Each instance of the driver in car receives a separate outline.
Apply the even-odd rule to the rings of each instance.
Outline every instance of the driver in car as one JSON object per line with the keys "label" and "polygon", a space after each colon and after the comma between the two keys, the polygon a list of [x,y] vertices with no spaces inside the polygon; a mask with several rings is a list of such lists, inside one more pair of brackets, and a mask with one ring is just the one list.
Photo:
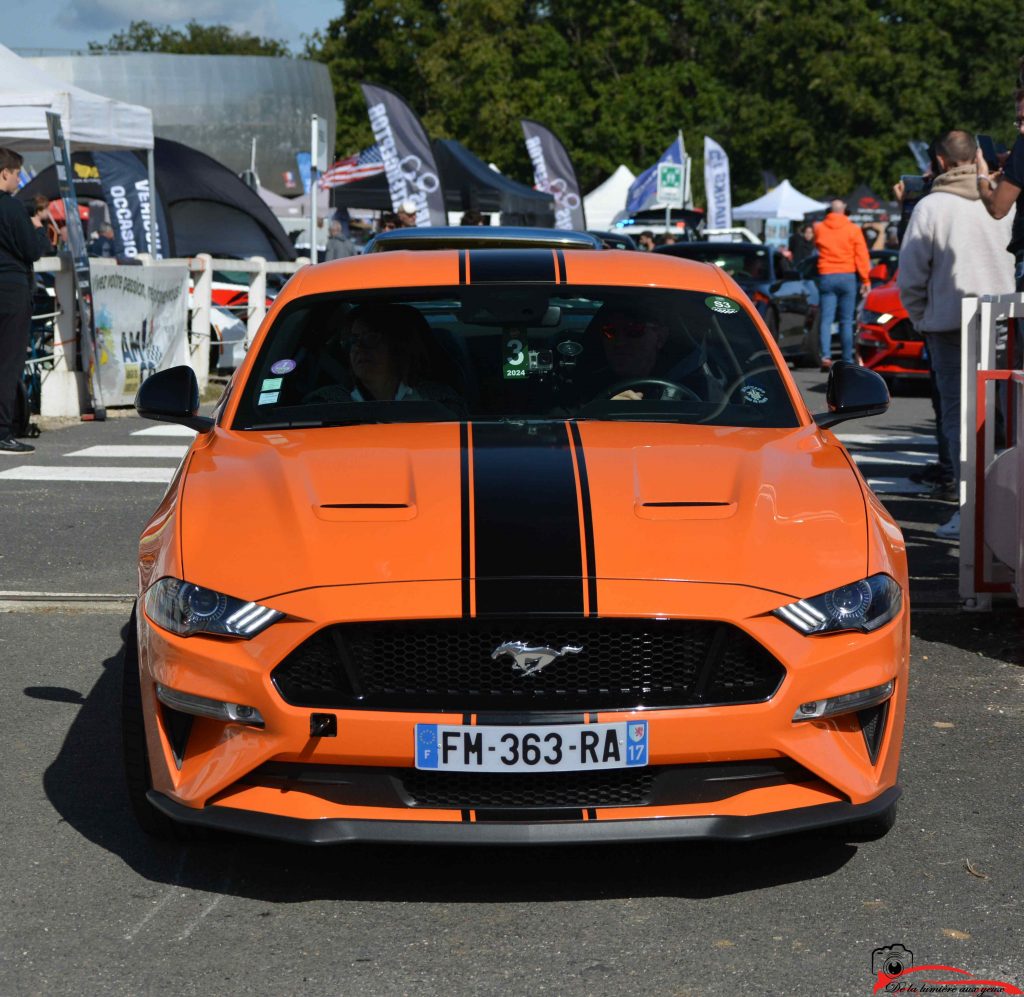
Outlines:
{"label": "driver in car", "polygon": [[638,401],[646,399],[675,400],[686,397],[704,399],[706,395],[706,381],[701,372],[705,358],[703,348],[686,337],[690,350],[674,364],[665,354],[670,337],[670,327],[666,318],[656,312],[631,309],[616,305],[606,305],[599,310],[590,327],[600,340],[604,365],[587,376],[583,393],[592,398],[604,389],[615,392],[606,396],[611,401]]}

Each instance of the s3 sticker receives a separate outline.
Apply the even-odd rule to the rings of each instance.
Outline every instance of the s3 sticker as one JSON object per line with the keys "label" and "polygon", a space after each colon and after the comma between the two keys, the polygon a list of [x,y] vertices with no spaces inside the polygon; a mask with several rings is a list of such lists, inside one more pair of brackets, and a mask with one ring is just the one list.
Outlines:
{"label": "s3 sticker", "polygon": [[713,311],[720,314],[734,314],[740,310],[740,306],[730,299],[724,297],[712,295],[705,298],[705,303],[708,308]]}
{"label": "s3 sticker", "polygon": [[753,385],[746,385],[741,388],[740,394],[746,402],[753,404],[765,404],[768,400],[768,396],[765,390],[759,386]]}
{"label": "s3 sticker", "polygon": [[296,361],[289,359],[282,359],[273,363],[270,369],[273,374],[280,375],[291,373],[297,366]]}

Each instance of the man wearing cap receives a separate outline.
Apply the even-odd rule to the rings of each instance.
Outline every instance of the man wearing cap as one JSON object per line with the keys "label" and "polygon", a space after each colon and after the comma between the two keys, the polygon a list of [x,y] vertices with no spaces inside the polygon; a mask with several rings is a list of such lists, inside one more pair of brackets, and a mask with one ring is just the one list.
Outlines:
{"label": "man wearing cap", "polygon": [[417,223],[417,207],[416,202],[411,199],[405,199],[400,204],[397,211],[400,227],[416,227]]}

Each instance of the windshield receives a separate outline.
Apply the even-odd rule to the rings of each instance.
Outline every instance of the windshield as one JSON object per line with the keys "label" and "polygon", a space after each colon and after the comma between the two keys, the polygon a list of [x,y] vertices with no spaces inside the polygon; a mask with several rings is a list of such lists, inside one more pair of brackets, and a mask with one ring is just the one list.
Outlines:
{"label": "windshield", "polygon": [[771,279],[769,251],[763,247],[745,249],[735,246],[693,243],[688,243],[683,246],[673,247],[673,255],[678,255],[686,258],[714,264],[736,279],[743,280],[765,281]]}
{"label": "windshield", "polygon": [[293,301],[277,318],[263,342],[243,389],[234,429],[258,429],[374,422],[577,418],[683,422],[733,426],[792,427],[799,424],[783,380],[761,335],[742,305],[728,298],[699,292],[656,289],[517,284],[492,284],[413,290],[404,289],[311,296]]}

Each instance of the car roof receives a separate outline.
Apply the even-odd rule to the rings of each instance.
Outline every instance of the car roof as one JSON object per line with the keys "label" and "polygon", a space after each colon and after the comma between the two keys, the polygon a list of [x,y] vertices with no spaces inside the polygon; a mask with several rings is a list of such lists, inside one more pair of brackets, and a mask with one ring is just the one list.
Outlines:
{"label": "car roof", "polygon": [[586,232],[511,226],[440,226],[401,229],[380,233],[367,243],[364,254],[402,249],[408,250],[512,248],[603,249],[603,243],[599,238]]}
{"label": "car roof", "polygon": [[665,245],[655,246],[654,253],[703,256],[705,254],[710,255],[714,253],[730,253],[751,254],[764,253],[770,248],[762,243],[754,243],[723,241],[684,241]]}
{"label": "car roof", "polygon": [[694,291],[736,297],[736,283],[719,268],[700,260],[622,250],[562,250],[523,248],[476,249],[472,248],[406,252],[377,252],[304,267],[293,275],[276,299],[277,307],[307,295],[353,291],[497,284],[539,284],[589,286],[648,287]]}

